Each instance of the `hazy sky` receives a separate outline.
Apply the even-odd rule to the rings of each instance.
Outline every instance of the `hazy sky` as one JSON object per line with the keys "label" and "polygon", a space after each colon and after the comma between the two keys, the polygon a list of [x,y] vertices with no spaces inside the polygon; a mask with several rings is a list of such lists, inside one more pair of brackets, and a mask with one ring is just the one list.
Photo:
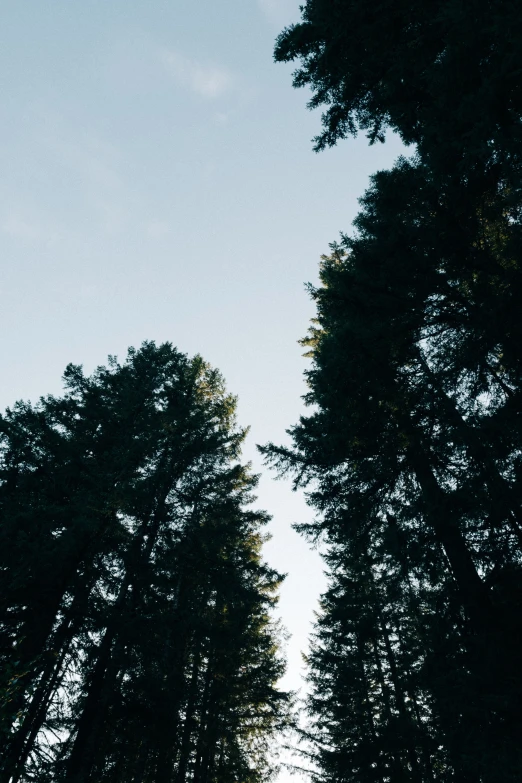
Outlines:
{"label": "hazy sky", "polygon": [[[0,57],[0,228],[1,256],[0,365],[3,371],[0,407],[61,389],[61,373],[68,362],[82,363],[89,372],[113,353],[124,359],[127,347],[146,340],[169,341],[188,354],[199,353],[223,372],[230,390],[239,396],[240,423],[252,425],[245,456],[261,469],[254,443],[281,441],[302,410],[304,360],[296,340],[305,334],[313,310],[303,283],[316,280],[318,260],[341,230],[348,231],[371,172],[390,166],[401,150],[396,139],[369,149],[364,138],[316,155],[309,140],[319,131],[319,115],[306,111],[307,93],[291,88],[291,67],[272,64],[273,40],[282,27],[298,17],[299,0],[49,0],[3,0]],[[259,489],[259,504],[274,516],[266,556],[273,566],[288,573],[279,610],[292,638],[288,646],[289,670],[285,685],[300,688],[301,658],[317,598],[325,583],[319,559],[289,526],[310,516],[301,497],[265,473]]]}

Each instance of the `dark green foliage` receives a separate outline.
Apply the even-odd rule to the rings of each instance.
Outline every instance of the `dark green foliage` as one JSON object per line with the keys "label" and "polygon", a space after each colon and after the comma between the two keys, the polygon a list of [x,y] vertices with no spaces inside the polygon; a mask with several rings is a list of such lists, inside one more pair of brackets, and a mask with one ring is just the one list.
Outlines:
{"label": "dark green foliage", "polygon": [[300,60],[301,64],[295,75],[294,86],[309,86],[313,91],[310,107],[327,106],[323,119],[324,131],[316,140],[318,150],[362,129],[367,131],[371,140],[381,139],[387,126],[397,130],[405,142],[417,144],[436,166],[449,171],[458,167],[462,176],[468,179],[475,168],[480,173],[500,164],[505,176],[512,178],[520,166],[522,101],[520,54],[522,42],[522,18],[517,0],[478,1],[471,4],[455,0],[427,0],[421,3],[408,0],[386,0],[377,5],[359,0],[308,0],[302,7],[302,20],[283,31],[278,39],[275,54],[278,61]]}
{"label": "dark green foliage", "polygon": [[306,401],[314,411],[291,430],[293,449],[266,446],[264,453],[282,471],[292,471],[318,513],[315,524],[300,527],[304,533],[325,543],[331,579],[317,622],[309,662],[308,728],[304,732],[321,781],[459,781],[487,783],[518,781],[522,773],[522,619],[522,430],[522,276],[521,223],[522,75],[518,59],[522,40],[522,13],[514,1],[466,3],[444,0],[423,3],[308,0],[301,8],[301,22],[284,30],[276,43],[275,60],[300,62],[293,84],[312,89],[311,108],[324,106],[323,131],[315,140],[317,151],[363,129],[373,144],[391,128],[416,149],[415,157],[373,177],[351,237],[344,237],[323,260],[320,287],[311,291],[319,314],[307,340],[313,362]]}
{"label": "dark green foliage", "polygon": [[66,392],[63,398],[43,398],[37,406],[19,404],[2,418],[2,461],[0,478],[2,611],[1,620],[3,755],[1,781],[166,781],[262,781],[272,774],[266,746],[276,730],[286,722],[287,698],[275,688],[284,667],[278,653],[278,636],[269,616],[282,577],[262,563],[260,552],[266,515],[246,509],[257,480],[238,461],[244,433],[235,424],[235,399],[225,393],[222,378],[198,357],[191,360],[168,345],[145,344],[121,365],[114,360],[86,378],[79,367],[70,366],[65,373]]}
{"label": "dark green foliage", "polygon": [[[439,774],[448,767],[447,751],[441,743],[443,736],[434,717],[433,698],[424,682],[422,645],[427,636],[426,607],[418,587],[402,583],[402,575],[391,568],[386,572],[370,561],[366,544],[358,553],[344,551],[329,557],[331,586],[324,596],[308,661],[311,692],[307,704],[315,763],[329,780],[368,781],[449,780],[447,773]],[[376,546],[376,550],[382,558],[383,547]],[[423,626],[418,622],[424,611]]]}
{"label": "dark green foliage", "polygon": [[321,287],[311,290],[319,313],[306,341],[313,361],[306,400],[315,410],[292,429],[293,450],[267,446],[264,453],[282,470],[295,472],[297,484],[311,485],[310,502],[320,512],[315,523],[301,528],[308,536],[325,540],[332,571],[310,659],[311,695],[308,706],[319,767],[329,780],[424,780],[516,781],[522,768],[522,676],[520,672],[522,579],[522,489],[520,485],[520,302],[519,225],[510,213],[469,215],[468,234],[456,230],[452,199],[435,187],[428,166],[402,160],[393,171],[376,174],[355,224],[358,233],[334,246],[321,267]]}

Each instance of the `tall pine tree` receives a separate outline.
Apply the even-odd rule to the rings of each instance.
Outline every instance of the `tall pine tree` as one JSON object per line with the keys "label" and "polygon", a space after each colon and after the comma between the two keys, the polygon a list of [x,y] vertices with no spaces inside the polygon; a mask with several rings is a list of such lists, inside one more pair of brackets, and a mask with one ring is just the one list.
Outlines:
{"label": "tall pine tree", "polygon": [[310,488],[309,500],[318,512],[316,523],[301,528],[308,536],[325,540],[331,587],[324,596],[309,659],[308,736],[319,774],[332,781],[373,780],[516,781],[521,776],[522,690],[520,663],[522,578],[521,397],[521,156],[522,81],[518,60],[522,23],[519,6],[509,0],[469,4],[440,0],[429,3],[383,2],[378,7],[356,1],[308,0],[301,8],[301,21],[281,32],[276,45],[276,61],[299,61],[293,84],[312,88],[311,108],[324,106],[323,131],[315,140],[318,151],[364,129],[373,144],[390,128],[415,149],[416,156],[374,176],[351,237],[344,237],[323,261],[320,287],[312,291],[319,314],[307,342],[312,360],[307,401],[315,410],[291,430],[294,448],[266,447],[267,458]]}
{"label": "tall pine tree", "polygon": [[[364,677],[380,679],[378,717],[387,727],[377,727],[367,771],[381,780],[427,780],[442,763],[443,774],[471,780],[517,780],[522,764],[519,752],[522,723],[522,679],[520,672],[522,574],[520,510],[519,350],[512,338],[518,328],[512,304],[520,295],[519,271],[511,253],[519,228],[507,218],[484,226],[484,240],[478,248],[453,243],[451,201],[436,188],[427,165],[402,160],[394,170],[376,175],[356,223],[357,234],[343,239],[322,262],[320,287],[312,290],[319,314],[306,341],[313,361],[306,401],[316,409],[291,430],[295,448],[266,447],[264,452],[282,470],[295,471],[298,483],[311,485],[310,501],[320,513],[315,524],[302,528],[309,536],[324,536],[329,556],[341,570],[358,568],[358,577],[351,576],[352,596],[342,588],[342,600],[328,592],[317,632],[329,639],[324,656],[313,652],[311,677],[315,689],[309,709],[323,728],[324,711],[332,708],[334,688],[326,677],[328,655],[334,655],[339,676],[347,676],[355,664],[362,667],[357,686],[363,688]],[[428,710],[416,735],[402,696],[412,668],[419,672],[422,709]],[[341,655],[332,623],[345,606],[344,634],[354,634]],[[357,715],[347,701],[343,705],[348,736],[360,735],[362,724],[350,725],[349,715]],[[346,751],[347,741],[339,734],[324,741],[334,754]],[[361,647],[353,613],[374,631]],[[360,720],[374,698],[358,690]],[[389,741],[400,756],[388,759],[381,745]],[[504,311],[510,328],[504,330],[492,314]],[[342,586],[332,573],[332,590],[337,597]],[[439,737],[441,753],[434,752],[431,738]],[[370,591],[357,582],[383,586]],[[376,660],[363,666],[366,653]]]}
{"label": "tall pine tree", "polygon": [[89,377],[78,366],[67,367],[65,396],[42,398],[36,406],[19,403],[2,418],[2,463],[0,475],[2,612],[1,618],[3,751],[1,781],[127,782],[206,783],[239,779],[256,783],[272,774],[268,743],[287,720],[289,698],[275,686],[284,668],[278,647],[279,633],[270,616],[282,577],[261,561],[265,513],[249,510],[256,479],[239,461],[244,434],[235,423],[235,399],[226,393],[221,376],[198,357],[191,360],[168,345],[145,344],[138,350],[131,349],[124,365],[113,359]]}

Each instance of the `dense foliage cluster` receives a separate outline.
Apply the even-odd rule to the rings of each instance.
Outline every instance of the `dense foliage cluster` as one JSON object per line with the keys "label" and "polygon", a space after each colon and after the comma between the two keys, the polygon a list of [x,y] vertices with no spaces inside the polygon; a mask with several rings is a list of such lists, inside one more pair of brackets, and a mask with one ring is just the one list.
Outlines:
{"label": "dense foliage cluster", "polygon": [[256,480],[239,461],[243,432],[235,425],[235,399],[226,393],[221,376],[198,357],[191,360],[168,345],[145,344],[121,365],[114,359],[87,378],[77,365],[66,368],[64,397],[45,397],[35,406],[19,403],[1,418],[0,512],[0,585],[1,727],[3,743],[1,781],[146,783],[216,783],[234,780],[261,783],[273,773],[267,747],[273,734],[286,722],[287,697],[275,687],[284,667],[278,651],[279,634],[269,617],[282,577],[263,563],[260,555],[266,514],[248,509]]}
{"label": "dense foliage cluster", "polygon": [[[298,528],[314,543],[321,540],[329,576],[307,656],[309,692],[299,733],[312,778],[321,783],[518,783],[522,777],[522,235],[522,12],[516,0],[385,0],[377,5],[358,0],[305,0],[300,22],[283,31],[276,42],[276,61],[299,61],[293,84],[312,88],[311,107],[325,107],[317,151],[363,129],[372,143],[384,140],[388,128],[398,133],[413,154],[373,177],[350,236],[344,234],[322,261],[319,286],[310,288],[318,313],[304,342],[311,358],[306,399],[311,411],[291,429],[292,447],[262,446],[267,461],[307,490],[316,520]],[[235,400],[225,393],[222,378],[199,358],[190,360],[169,346],[146,343],[121,365],[114,359],[87,378],[78,366],[67,367],[65,396],[44,398],[35,406],[20,402],[0,419],[0,783],[261,783],[274,773],[268,747],[275,732],[288,724],[288,696],[275,687],[283,670],[277,628],[269,618],[282,577],[260,559],[266,515],[249,509],[256,480],[239,461],[243,433],[235,424]]]}
{"label": "dense foliage cluster", "polygon": [[522,117],[522,74],[519,63],[522,20],[519,4],[505,0],[468,4],[447,0],[419,3],[310,0],[302,7],[302,21],[282,32],[277,42],[276,60],[301,60],[294,84],[312,87],[311,107],[325,105],[324,130],[316,141],[319,149],[363,128],[375,141],[391,126],[416,153],[373,177],[351,236],[343,236],[321,263],[321,285],[311,289],[318,313],[305,342],[312,362],[306,399],[312,410],[291,431],[293,448],[264,447],[266,458],[309,490],[309,500],[318,512],[314,524],[300,527],[307,536],[324,541],[330,580],[317,620],[308,662],[310,688],[303,751],[314,763],[316,779],[333,783],[462,783],[515,783],[522,775],[522,247],[520,168]]}

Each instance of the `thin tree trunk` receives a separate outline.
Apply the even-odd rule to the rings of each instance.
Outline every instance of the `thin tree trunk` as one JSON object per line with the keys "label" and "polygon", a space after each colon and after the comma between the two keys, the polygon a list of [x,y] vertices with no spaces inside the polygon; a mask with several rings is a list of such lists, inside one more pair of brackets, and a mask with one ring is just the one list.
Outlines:
{"label": "thin tree trunk", "polygon": [[48,662],[41,676],[21,725],[6,749],[0,777],[1,783],[12,779],[12,783],[17,783],[26,761],[34,748],[34,744],[46,717],[48,705],[57,686],[64,661],[77,628],[82,621],[89,594],[95,581],[91,580],[88,584],[81,584],[60,626],[55,633],[50,643],[52,649],[47,652]]}
{"label": "thin tree trunk", "polygon": [[[375,661],[380,683],[385,715],[386,716],[390,733],[393,727],[394,719],[391,706],[389,691],[389,687],[385,680],[380,654],[376,637],[372,635],[371,640],[374,652]],[[394,752],[390,749],[389,754],[391,761],[391,767],[395,776],[395,783],[399,783],[405,780],[403,772],[403,765]]]}
{"label": "thin tree trunk", "polygon": [[397,706],[406,735],[407,752],[414,777],[419,783],[422,783],[422,776],[420,771],[416,748],[414,743],[412,743],[412,724],[411,715],[406,706],[403,688],[400,679],[397,664],[390,640],[388,630],[381,614],[379,610],[381,629],[395,694],[395,699]]}
{"label": "thin tree trunk", "polygon": [[460,592],[462,603],[466,610],[475,629],[479,632],[490,631],[494,625],[492,604],[489,591],[479,575],[459,526],[459,522],[449,509],[447,495],[440,487],[431,467],[430,461],[420,443],[419,437],[410,421],[405,419],[405,430],[410,439],[408,454],[411,468],[415,474],[425,500],[427,515],[436,535],[444,550]]}
{"label": "thin tree trunk", "polygon": [[[23,674],[18,680],[17,701],[21,704],[25,694],[38,675],[39,671],[37,661],[45,656],[47,644],[50,638],[65,595],[74,586],[79,566],[84,560],[93,542],[100,538],[104,530],[114,517],[105,515],[92,533],[75,538],[77,532],[75,527],[64,534],[73,540],[72,554],[68,555],[66,568],[57,571],[50,582],[47,578],[48,566],[43,585],[35,586],[33,590],[33,600],[30,613],[26,620],[20,633],[21,641],[15,652],[19,667]],[[11,703],[9,712],[18,712]]]}
{"label": "thin tree trunk", "polygon": [[93,757],[90,751],[97,732],[105,717],[106,703],[102,704],[102,694],[107,686],[107,675],[114,641],[121,614],[131,588],[136,580],[136,571],[143,562],[148,562],[157,538],[161,522],[165,512],[164,505],[166,498],[166,493],[160,505],[156,510],[150,524],[145,523],[131,545],[124,577],[118,596],[113,606],[103,639],[98,649],[98,655],[90,681],[87,697],[78,723],[75,740],[67,764],[68,783],[82,783],[88,779],[93,763]]}
{"label": "thin tree trunk", "polygon": [[194,652],[194,658],[190,683],[186,710],[186,714],[181,742],[180,753],[178,768],[176,779],[177,783],[185,783],[190,753],[190,741],[193,730],[194,714],[200,666],[201,652],[199,644]]}
{"label": "thin tree trunk", "polygon": [[[385,783],[388,776],[383,761],[381,743],[377,734],[373,713],[369,707],[366,707],[364,712],[369,730],[373,740],[376,753],[375,762],[381,779],[381,783]],[[366,704],[369,705],[371,692],[369,686],[364,663],[364,654],[363,643],[358,634],[356,634],[357,646],[358,660],[366,694]]]}
{"label": "thin tree trunk", "polygon": [[196,746],[195,760],[193,776],[193,783],[201,783],[202,777],[202,767],[210,720],[210,712],[213,666],[213,656],[212,651],[209,651],[207,666],[205,673],[204,687],[200,712],[200,720],[198,738]]}

